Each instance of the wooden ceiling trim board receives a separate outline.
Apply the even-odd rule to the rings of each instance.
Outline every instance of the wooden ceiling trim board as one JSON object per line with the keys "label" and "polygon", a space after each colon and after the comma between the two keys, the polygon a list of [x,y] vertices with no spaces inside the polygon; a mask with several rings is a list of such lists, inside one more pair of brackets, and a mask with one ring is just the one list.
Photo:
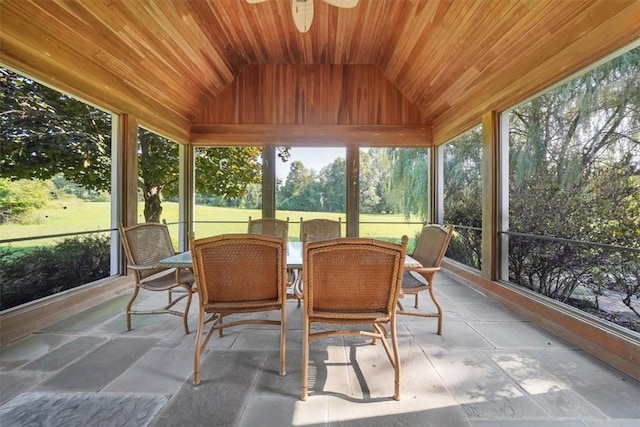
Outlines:
{"label": "wooden ceiling trim board", "polygon": [[389,41],[377,63],[391,81],[395,81],[399,74],[402,66],[407,60],[409,54],[418,43],[426,45],[431,44],[431,34],[433,30],[433,26],[431,20],[435,12],[437,5],[437,1],[432,1],[421,7],[412,7],[409,2],[400,3],[392,2],[395,7],[387,12],[390,17],[391,22],[397,21],[404,22],[404,25],[397,25],[393,26]]}
{"label": "wooden ceiling trim board", "polygon": [[[219,17],[219,12],[214,9],[214,4],[207,2],[203,4],[199,2],[188,2],[194,9],[193,14],[206,37],[208,41],[207,45],[210,52],[210,57],[208,58],[210,70],[217,75],[220,80],[224,82],[223,86],[216,85],[216,87],[210,89],[217,95],[235,76],[247,63],[246,53],[238,49],[232,49],[230,39],[224,33],[225,29]],[[197,5],[201,6],[196,9]]]}
{"label": "wooden ceiling trim board", "polygon": [[301,146],[339,146],[351,144],[356,144],[373,147],[382,147],[389,146],[389,141],[394,141],[394,146],[403,147],[427,147],[431,145],[431,126],[391,125],[384,126],[332,125],[302,126],[298,125],[241,125],[221,124],[219,125],[193,125],[191,131],[191,144],[195,146],[222,146],[235,145],[252,146],[266,144]]}
{"label": "wooden ceiling trim board", "polygon": [[[451,9],[448,2],[440,2],[435,14],[432,18],[433,27],[427,27],[430,35],[428,43],[419,42],[414,45],[399,69],[397,74],[392,76],[392,80],[409,99],[417,99],[418,89],[413,81],[417,75],[428,76],[433,76],[433,71],[437,64],[443,61],[443,58],[450,54],[452,47],[444,45],[451,39],[450,34],[454,33],[450,29],[454,24],[450,22],[448,14]],[[432,82],[433,78],[427,77],[428,80]]]}
{"label": "wooden ceiling trim board", "polygon": [[[469,75],[476,75],[481,71],[474,65],[483,57],[492,51],[492,47],[501,44],[504,35],[511,26],[511,20],[519,15],[512,10],[520,5],[516,2],[511,2],[508,8],[503,8],[502,13],[495,13],[494,18],[488,22],[483,19],[472,20],[468,13],[460,27],[468,29],[463,33],[453,36],[460,40],[458,49],[461,54],[457,55],[449,55],[448,61],[443,61],[435,66],[430,82],[421,77],[415,78],[416,91],[418,100],[429,99],[431,104],[431,108],[442,105],[439,98],[445,98],[445,106],[447,97],[441,95],[444,91],[450,96],[454,94],[460,95],[467,90],[465,84],[470,82]],[[485,33],[481,30],[486,28],[496,28],[485,36],[478,36]],[[498,7],[489,5],[485,8],[491,12]],[[459,77],[451,70],[457,70],[461,73]],[[464,25],[468,19],[472,21],[469,25]],[[482,46],[489,46],[485,50]]]}

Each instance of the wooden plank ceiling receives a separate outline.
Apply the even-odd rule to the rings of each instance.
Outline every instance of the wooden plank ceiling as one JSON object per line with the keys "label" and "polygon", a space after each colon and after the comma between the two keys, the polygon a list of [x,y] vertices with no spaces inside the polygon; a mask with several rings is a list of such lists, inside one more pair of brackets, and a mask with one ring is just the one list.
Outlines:
{"label": "wooden plank ceiling", "polygon": [[[503,109],[622,46],[640,37],[640,0],[360,0],[355,8],[343,9],[315,0],[315,17],[308,33],[298,33],[291,17],[291,0],[270,0],[253,5],[243,0],[0,0],[0,58],[5,65],[113,111],[134,114],[146,126],[184,143],[192,139],[192,125],[198,140],[220,142],[241,128],[256,136],[243,139],[243,143],[259,142],[269,132],[266,125],[283,125],[282,132],[294,125],[325,126],[339,134],[338,126],[347,126],[346,136],[364,127],[368,136],[376,134],[372,127],[399,129],[430,142],[440,143],[477,123],[484,112]],[[273,105],[259,111],[245,101],[253,93],[273,93],[273,82],[250,75],[268,76],[275,64],[291,64],[293,79],[280,80],[281,91],[309,93],[292,120],[277,121],[294,107]],[[332,76],[316,78],[318,82],[337,84],[344,92],[322,98],[320,86],[310,90],[308,81],[337,69],[352,81],[337,83]],[[358,73],[369,77],[385,94],[363,95]],[[313,104],[317,102],[349,109],[349,113],[325,110]],[[298,97],[280,94],[277,102],[301,102]],[[260,82],[239,91],[239,75],[243,83]],[[360,104],[375,101],[380,105],[364,108]],[[228,96],[242,91],[244,100]],[[295,129],[292,140],[305,134]],[[342,106],[338,100],[351,100]],[[223,108],[236,112],[230,116]]]}

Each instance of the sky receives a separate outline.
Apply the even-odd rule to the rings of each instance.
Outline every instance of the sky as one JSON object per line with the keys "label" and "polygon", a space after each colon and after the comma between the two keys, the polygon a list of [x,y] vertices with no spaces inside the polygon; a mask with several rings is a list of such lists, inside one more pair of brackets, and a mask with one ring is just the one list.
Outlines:
{"label": "sky", "polygon": [[346,158],[346,148],[340,148],[296,147],[292,147],[290,151],[291,155],[290,160],[284,163],[278,159],[276,163],[276,176],[284,181],[288,175],[291,163],[296,160],[300,161],[309,169],[314,169],[317,173],[325,166],[331,163],[338,157]]}

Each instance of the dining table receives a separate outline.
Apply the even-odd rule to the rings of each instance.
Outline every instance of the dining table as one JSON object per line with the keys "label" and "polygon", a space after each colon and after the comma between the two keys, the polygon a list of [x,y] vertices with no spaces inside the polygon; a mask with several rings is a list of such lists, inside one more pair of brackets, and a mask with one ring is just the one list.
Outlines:
{"label": "dining table", "polygon": [[[287,242],[286,260],[288,269],[301,269],[303,265],[302,252],[303,244],[299,241]],[[192,268],[192,256],[190,251],[186,251],[163,259],[158,262],[159,266],[174,268]],[[422,264],[410,256],[406,254],[404,265],[405,270],[411,270],[419,268],[422,268]]]}
{"label": "dining table", "polygon": [[[303,246],[303,242],[299,241],[291,241],[287,242],[286,255],[286,259],[288,272],[291,278],[289,288],[295,298],[302,299],[302,278],[301,271],[303,267],[303,259],[302,254]],[[191,251],[185,251],[163,259],[157,263],[161,266],[171,268],[192,268],[193,264]],[[406,254],[404,262],[404,270],[409,271],[422,268],[421,263],[410,256]]]}

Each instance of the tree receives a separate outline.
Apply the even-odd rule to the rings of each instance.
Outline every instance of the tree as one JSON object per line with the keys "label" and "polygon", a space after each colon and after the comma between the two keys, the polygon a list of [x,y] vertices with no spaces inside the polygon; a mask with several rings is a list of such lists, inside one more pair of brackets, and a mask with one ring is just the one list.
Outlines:
{"label": "tree", "polygon": [[[0,176],[14,181],[20,179],[33,179],[46,180],[61,172],[67,179],[92,190],[109,192],[111,188],[111,115],[5,69],[0,69]],[[259,147],[242,148],[221,148],[199,149],[196,155],[196,168],[198,172],[196,187],[198,191],[230,198],[242,196],[248,184],[259,182],[261,168]],[[146,221],[160,222],[162,194],[167,197],[176,196],[178,189],[178,146],[167,139],[141,129],[139,136],[139,185],[145,201],[144,215]],[[279,150],[279,156],[286,160],[287,148]]]}
{"label": "tree", "polygon": [[44,206],[51,190],[44,182],[40,181],[21,180],[11,183],[8,179],[0,178],[0,224],[7,222],[18,220],[30,211]]}
{"label": "tree", "polygon": [[[640,48],[637,48],[513,110],[510,119],[510,230],[518,232],[633,248],[640,247],[640,141]],[[623,302],[630,306],[632,293],[638,296],[637,272],[640,267],[637,256],[630,252],[562,242],[547,242],[512,236],[509,243],[510,280],[555,299],[568,301],[579,284],[598,292],[602,285],[623,291]]]}
{"label": "tree", "polygon": [[481,131],[478,127],[460,136],[449,143],[444,148],[443,174],[444,178],[444,212],[443,219],[446,224],[453,224],[466,227],[458,227],[446,255],[467,265],[481,269],[481,232],[477,231],[482,228],[482,166]]}
{"label": "tree", "polygon": [[47,87],[36,83],[5,69],[0,69],[0,176],[13,180],[22,179],[36,179],[45,180],[62,171],[66,178],[92,189],[109,191],[111,159],[110,136],[111,131],[110,116],[105,113]]}
{"label": "tree", "polygon": [[322,207],[324,212],[346,212],[346,160],[342,157],[338,157],[328,165],[322,168],[319,175],[319,179],[322,195]]}
{"label": "tree", "polygon": [[294,161],[292,163],[284,185],[279,188],[278,194],[279,208],[285,210],[314,211],[322,211],[322,198],[315,171],[307,169],[301,161]]}
{"label": "tree", "polygon": [[428,150],[420,148],[416,149],[408,148],[393,148],[385,150],[391,165],[391,172],[390,187],[394,189],[393,193],[401,211],[407,219],[413,214],[420,216],[423,220],[427,219],[429,212],[429,157]]}

